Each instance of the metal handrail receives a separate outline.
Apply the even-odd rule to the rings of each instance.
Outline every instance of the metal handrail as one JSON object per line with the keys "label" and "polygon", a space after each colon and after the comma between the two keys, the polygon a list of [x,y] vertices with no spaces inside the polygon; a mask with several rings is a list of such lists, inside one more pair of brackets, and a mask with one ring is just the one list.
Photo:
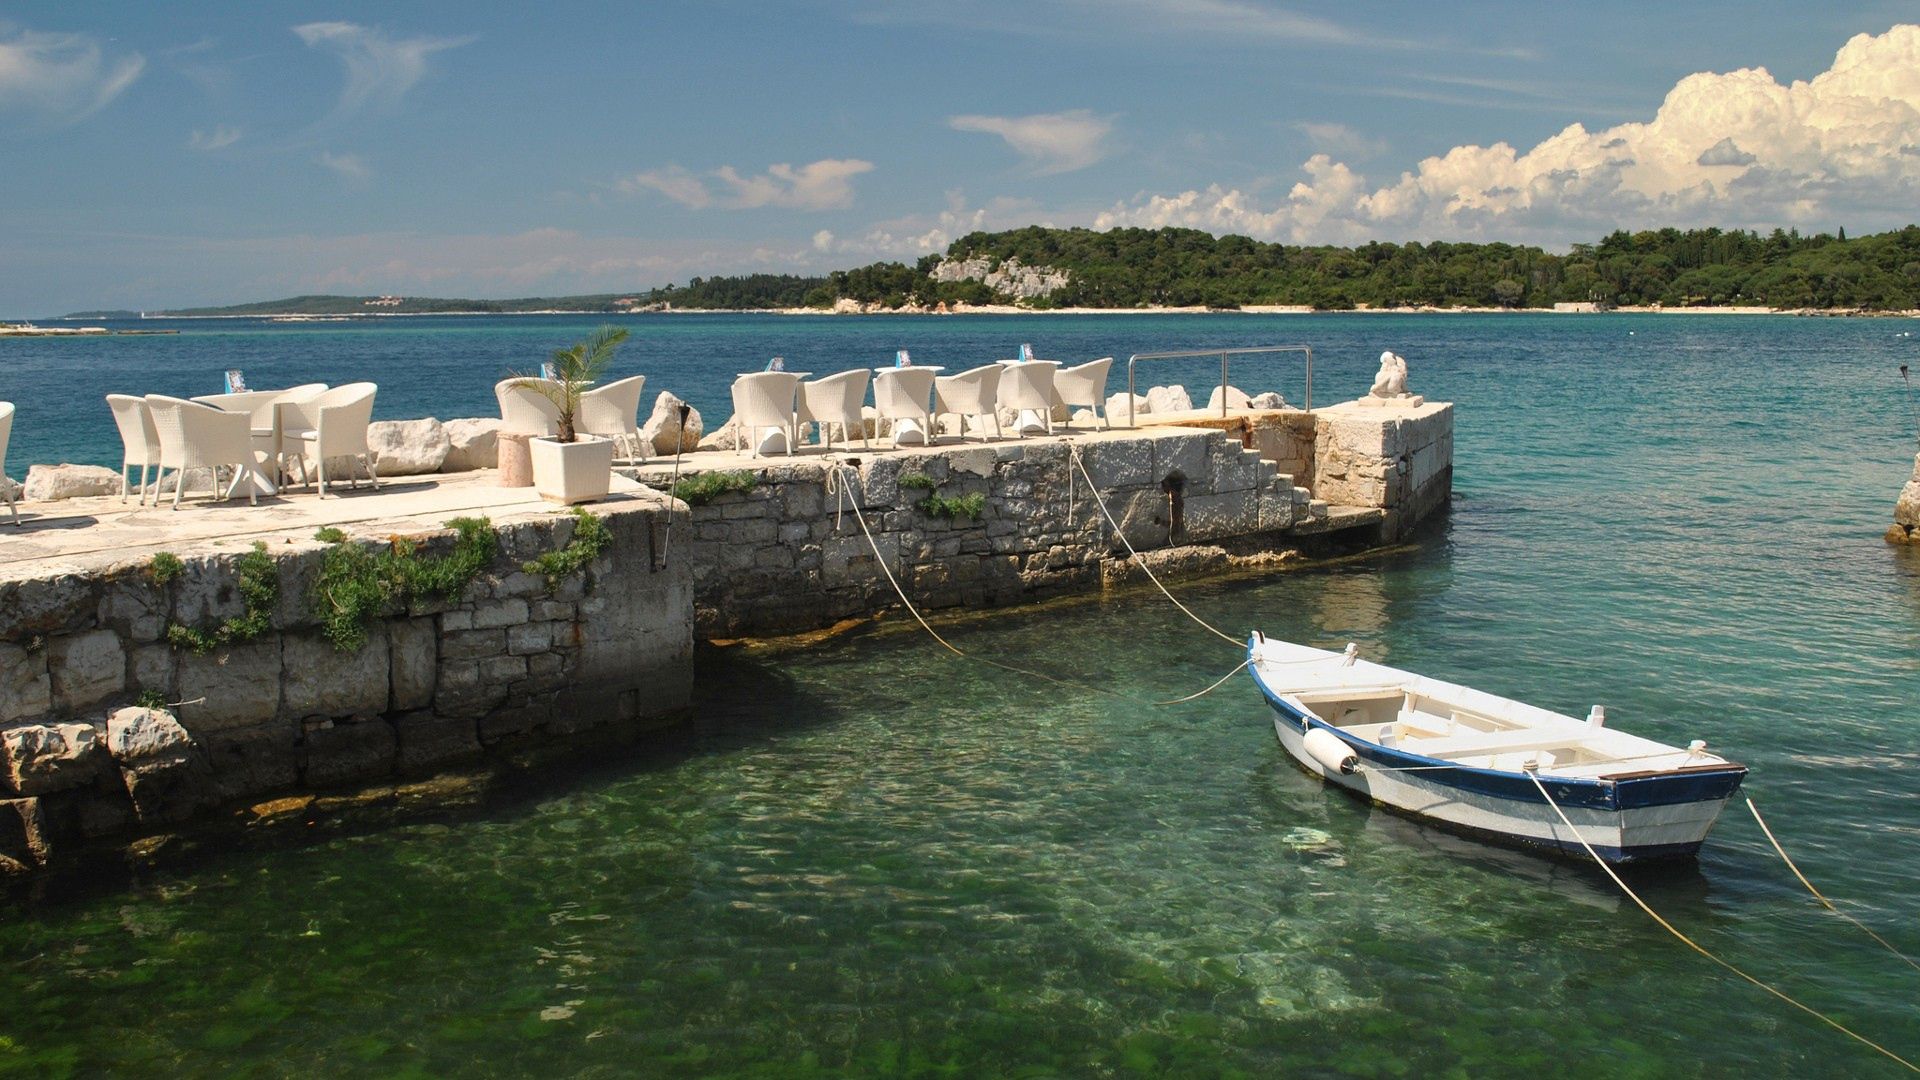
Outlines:
{"label": "metal handrail", "polygon": [[1142,360],[1188,359],[1218,355],[1221,362],[1221,415],[1223,419],[1227,416],[1227,397],[1229,357],[1237,355],[1301,352],[1305,354],[1305,395],[1304,408],[1310,411],[1312,407],[1312,347],[1307,345],[1282,345],[1272,346],[1194,350],[1133,354],[1128,358],[1128,427],[1135,426],[1135,379],[1134,364]]}

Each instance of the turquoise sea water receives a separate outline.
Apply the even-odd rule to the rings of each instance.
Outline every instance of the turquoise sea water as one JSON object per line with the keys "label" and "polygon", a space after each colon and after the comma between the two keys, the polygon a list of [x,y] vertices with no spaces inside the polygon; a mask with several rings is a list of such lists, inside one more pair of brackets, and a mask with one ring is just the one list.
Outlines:
{"label": "turquoise sea water", "polygon": [[[1626,1076],[1900,1076],[1896,1066],[1685,951],[1586,867],[1483,847],[1417,826],[1328,791],[1288,765],[1244,680],[1175,709],[1144,704],[1204,687],[1239,659],[1153,595],[1132,593],[972,619],[947,628],[958,645],[1124,694],[1080,693],[941,655],[917,632],[872,632],[796,650],[703,655],[697,725],[657,750],[611,759],[471,813],[216,855],[124,882],[67,883],[0,915],[0,1067],[35,1073],[390,1075],[1522,1076],[1579,1069]],[[1191,346],[1305,341],[1316,346],[1316,401],[1362,392],[1383,347],[1408,356],[1414,390],[1457,402],[1456,503],[1408,549],[1347,563],[1175,588],[1213,623],[1332,646],[1576,714],[1602,701],[1615,725],[1673,742],[1699,737],[1753,768],[1746,790],[1821,889],[1911,956],[1920,949],[1920,560],[1879,540],[1915,447],[1895,368],[1920,350],[1905,321],[1661,316],[1352,316],[826,320],[700,315],[636,320],[631,366],[721,416],[727,378],[777,352],[816,372],[883,360],[897,346],[949,366],[1009,355],[1022,340],[1063,359]],[[11,460],[111,458],[111,430],[96,394],[110,387],[214,389],[221,368],[242,366],[257,384],[368,375],[381,382],[383,415],[484,413],[494,376],[580,334],[592,319],[479,319],[214,332],[85,342],[0,342],[0,394],[23,405]],[[1909,1057],[1920,1055],[1920,975],[1805,896],[1737,805],[1694,865],[1635,876],[1647,900],[1706,946]],[[1297,367],[1235,382],[1299,397]]]}

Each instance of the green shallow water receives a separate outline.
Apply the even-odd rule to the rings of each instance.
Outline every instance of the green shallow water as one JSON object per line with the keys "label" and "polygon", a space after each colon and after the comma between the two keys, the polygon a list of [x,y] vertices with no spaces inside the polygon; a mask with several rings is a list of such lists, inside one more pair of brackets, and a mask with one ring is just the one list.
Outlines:
{"label": "green shallow water", "polygon": [[[916,632],[875,632],[802,649],[704,654],[697,726],[652,751],[602,761],[470,814],[227,854],[21,904],[0,920],[0,1068],[32,1074],[871,1076],[1493,1076],[1591,1069],[1619,1076],[1899,1075],[1892,1064],[1689,954],[1586,868],[1457,840],[1331,793],[1288,764],[1245,680],[1173,709],[1143,703],[1203,688],[1238,659],[1151,594],[1128,594],[966,620],[945,630],[957,645],[1123,694],[1082,693],[942,655]],[[1700,737],[1753,767],[1748,788],[1814,882],[1910,955],[1920,954],[1920,560],[1878,540],[1911,455],[1892,367],[1912,351],[1891,321],[1519,318],[1319,323],[1356,339],[1390,332],[1454,359],[1414,365],[1414,388],[1460,402],[1454,510],[1405,550],[1342,564],[1176,588],[1211,621],[1324,645],[1358,641],[1368,656],[1577,714],[1600,700],[1617,726],[1671,741]],[[1634,876],[1648,901],[1708,947],[1910,1057],[1920,1053],[1920,976],[1801,893],[1741,808],[1726,815],[1697,864]]]}

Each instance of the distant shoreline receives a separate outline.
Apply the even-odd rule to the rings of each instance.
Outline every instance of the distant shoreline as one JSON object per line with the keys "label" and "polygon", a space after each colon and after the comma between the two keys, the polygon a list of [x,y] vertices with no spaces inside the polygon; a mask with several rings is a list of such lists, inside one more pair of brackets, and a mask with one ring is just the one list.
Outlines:
{"label": "distant shoreline", "polygon": [[[140,321],[242,319],[296,322],[347,322],[368,319],[441,317],[598,316],[613,318],[641,315],[750,315],[832,317],[884,315],[937,316],[1009,315],[1030,316],[1066,315],[1141,316],[1178,314],[1243,315],[1280,315],[1537,314],[1573,316],[1603,314],[1720,315],[1758,315],[1818,317],[1920,318],[1920,310],[1868,311],[1849,309],[1781,309],[1748,306],[1684,307],[1623,306],[1600,312],[1559,312],[1545,308],[1508,308],[1484,306],[1324,309],[1293,305],[1250,305],[1239,308],[1212,308],[1196,306],[1169,306],[1138,308],[1071,308],[1032,309],[1009,305],[964,305],[942,312],[919,309],[887,309],[855,311],[808,308],[739,309],[672,309],[616,312],[558,309],[515,311],[366,312],[353,314],[292,312],[208,315],[148,314]],[[66,316],[35,320],[41,322],[86,321]]]}

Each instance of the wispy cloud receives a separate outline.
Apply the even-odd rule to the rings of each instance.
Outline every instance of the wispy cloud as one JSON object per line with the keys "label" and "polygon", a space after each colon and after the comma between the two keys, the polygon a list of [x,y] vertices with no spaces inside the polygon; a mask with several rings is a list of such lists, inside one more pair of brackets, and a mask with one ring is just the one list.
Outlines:
{"label": "wispy cloud", "polygon": [[785,163],[771,165],[764,174],[742,175],[730,164],[700,175],[677,165],[640,172],[615,184],[623,192],[653,191],[690,208],[751,209],[765,207],[818,210],[843,208],[853,203],[852,178],[873,170],[873,163],[857,159],[824,159],[796,167]]}
{"label": "wispy cloud", "polygon": [[323,150],[315,158],[315,162],[352,183],[364,183],[372,177],[372,171],[365,161],[356,154],[348,153],[336,154]]}
{"label": "wispy cloud", "polygon": [[191,132],[188,141],[188,146],[193,149],[205,151],[219,150],[232,145],[241,139],[243,133],[237,128],[217,124],[211,131],[206,132],[196,129]]}
{"label": "wispy cloud", "polygon": [[342,120],[368,109],[391,108],[428,73],[428,58],[435,53],[461,46],[475,40],[472,35],[450,38],[425,37],[395,38],[381,30],[343,22],[316,22],[299,25],[292,29],[307,45],[336,53],[345,67],[346,81],[328,120]]}
{"label": "wispy cloud", "polygon": [[137,80],[145,68],[145,59],[137,52],[110,61],[93,38],[80,34],[19,31],[0,42],[0,110],[33,113],[58,123],[74,123],[104,108]]}
{"label": "wispy cloud", "polygon": [[1112,122],[1083,109],[1062,112],[1013,117],[962,115],[950,117],[947,124],[954,130],[998,135],[1042,175],[1066,173],[1090,166],[1106,156],[1105,140],[1112,130]]}
{"label": "wispy cloud", "polygon": [[1316,150],[1330,154],[1360,159],[1378,156],[1386,151],[1388,145],[1384,139],[1365,135],[1346,125],[1339,123],[1299,121],[1290,126],[1306,136]]}

